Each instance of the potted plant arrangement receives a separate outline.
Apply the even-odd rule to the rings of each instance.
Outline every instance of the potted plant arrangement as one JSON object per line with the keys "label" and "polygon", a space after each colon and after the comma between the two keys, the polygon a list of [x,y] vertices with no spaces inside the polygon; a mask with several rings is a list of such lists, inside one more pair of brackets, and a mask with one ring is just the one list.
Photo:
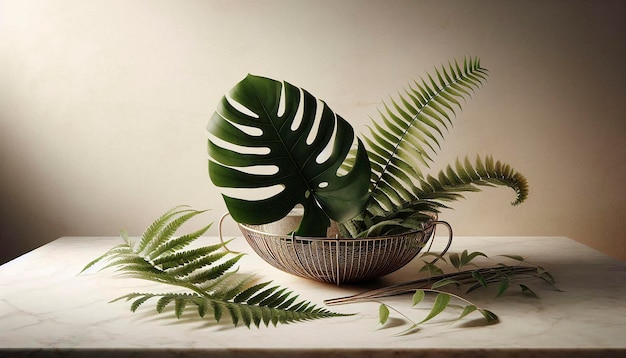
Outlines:
{"label": "potted plant arrangement", "polygon": [[[286,82],[250,75],[234,86],[220,101],[208,125],[209,174],[213,183],[224,190],[223,195],[229,214],[240,226],[245,237],[257,253],[272,265],[300,276],[337,283],[367,280],[392,272],[410,261],[430,239],[437,224],[445,224],[453,238],[449,224],[437,220],[438,213],[451,201],[461,198],[464,192],[478,191],[484,186],[507,186],[515,191],[514,206],[524,201],[529,193],[526,178],[507,164],[495,160],[490,156],[460,159],[435,175],[427,174],[462,103],[485,82],[488,73],[477,58],[466,58],[461,65],[455,61],[437,68],[434,74],[413,83],[395,98],[390,99],[378,113],[379,119],[373,120],[368,133],[359,138],[348,122],[307,91]],[[282,232],[267,232],[268,225],[285,218],[298,206],[303,214],[296,226]],[[328,227],[335,223],[339,233],[329,238]],[[231,189],[248,189],[230,193]]]}
{"label": "potted plant arrangement", "polygon": [[[452,238],[452,228],[438,218],[439,211],[466,192],[479,191],[482,186],[506,186],[515,190],[514,206],[527,199],[528,187],[525,177],[506,164],[493,160],[490,156],[459,160],[434,176],[427,173],[462,102],[481,86],[488,74],[477,58],[467,58],[462,65],[455,61],[427,76],[384,105],[368,135],[358,138],[350,124],[306,91],[285,82],[249,75],[222,98],[209,124],[209,175],[214,184],[222,189],[228,212],[219,223],[228,215],[234,217],[251,247],[268,263],[295,275],[338,284],[372,279],[394,271],[412,260],[434,235],[435,225],[446,225],[449,233],[448,245],[438,257],[443,257]],[[233,255],[226,247],[227,242],[208,246],[192,247],[212,225],[181,236],[175,234],[184,223],[204,212],[180,206],[160,215],[136,241],[122,230],[123,242],[87,264],[83,272],[94,266],[115,267],[121,274],[158,283],[168,292],[154,293],[133,292],[114,299],[130,301],[133,312],[149,300],[156,300],[156,310],[160,313],[172,306],[178,319],[189,309],[196,309],[199,316],[211,318],[218,322],[226,315],[234,325],[257,326],[343,316],[298,298],[293,292],[267,281],[258,283],[253,274],[238,273],[236,266],[242,254]],[[374,300],[379,302],[380,323],[384,324],[389,316],[389,306],[377,300],[390,296],[411,293],[414,306],[423,300],[425,293],[437,294],[431,312],[422,321],[413,323],[404,333],[409,333],[447,308],[452,297],[463,305],[460,319],[477,310],[489,324],[498,320],[496,315],[458,295],[440,289],[447,285],[468,285],[467,292],[496,284],[499,297],[514,283],[531,296],[537,296],[522,280],[536,277],[553,285],[555,279],[543,268],[532,265],[519,265],[526,260],[518,255],[502,255],[517,262],[513,267],[504,264],[465,271],[464,266],[475,266],[472,260],[486,254],[464,250],[461,254],[449,253],[443,261],[458,270],[448,274],[431,262],[424,265],[429,277],[324,301],[328,305]],[[301,208],[301,217],[293,217],[294,208]],[[239,189],[236,197],[227,190]]]}

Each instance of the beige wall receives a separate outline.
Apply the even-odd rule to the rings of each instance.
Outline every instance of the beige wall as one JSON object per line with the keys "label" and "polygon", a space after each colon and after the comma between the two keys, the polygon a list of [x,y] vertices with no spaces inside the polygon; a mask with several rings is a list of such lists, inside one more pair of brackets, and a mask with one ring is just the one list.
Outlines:
{"label": "beige wall", "polygon": [[[469,54],[478,55],[491,72],[489,82],[467,104],[439,157],[443,164],[453,160],[456,155],[492,153],[510,163],[529,178],[532,196],[519,208],[507,205],[513,197],[509,190],[497,189],[470,195],[441,217],[453,224],[456,235],[565,235],[626,261],[625,227],[626,217],[626,144],[625,65],[626,61],[625,1],[170,1],[106,0],[0,1],[0,262],[64,235],[115,235],[121,227],[136,235],[165,210],[180,203],[213,210],[204,219],[215,222],[226,209],[207,175],[205,126],[220,96],[249,72],[285,80],[308,89],[361,130],[382,99],[437,64]],[[227,235],[236,235],[234,225],[227,226]]]}

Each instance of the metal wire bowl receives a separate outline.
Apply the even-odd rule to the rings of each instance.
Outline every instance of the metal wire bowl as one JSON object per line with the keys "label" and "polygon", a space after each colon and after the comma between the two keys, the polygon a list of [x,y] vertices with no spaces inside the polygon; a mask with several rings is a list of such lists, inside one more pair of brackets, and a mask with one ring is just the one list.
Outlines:
{"label": "metal wire bowl", "polygon": [[441,224],[447,227],[449,232],[448,244],[440,255],[444,254],[450,246],[452,239],[452,229],[446,221],[437,221],[436,217],[424,224],[424,229],[396,235],[354,239],[334,237],[302,237],[293,235],[268,233],[263,230],[267,226],[238,224],[244,237],[255,252],[268,263],[281,270],[294,275],[319,281],[339,284],[365,281],[384,276],[397,270],[409,263],[434,236],[436,225]]}

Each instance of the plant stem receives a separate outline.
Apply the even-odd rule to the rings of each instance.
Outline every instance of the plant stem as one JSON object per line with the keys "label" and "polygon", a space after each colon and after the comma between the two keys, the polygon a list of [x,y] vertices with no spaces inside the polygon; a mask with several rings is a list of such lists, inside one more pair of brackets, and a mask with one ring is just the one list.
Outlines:
{"label": "plant stem", "polygon": [[493,279],[502,275],[511,275],[536,274],[538,271],[536,267],[518,266],[513,267],[499,267],[485,268],[474,270],[470,270],[452,273],[429,277],[372,290],[365,291],[354,295],[343,297],[324,300],[324,304],[331,305],[346,304],[361,301],[367,301],[379,298],[411,293],[418,289],[427,288],[435,282],[446,279],[453,279],[460,284],[475,283],[475,279],[471,276],[473,272],[477,272],[484,276],[487,282],[493,282]]}

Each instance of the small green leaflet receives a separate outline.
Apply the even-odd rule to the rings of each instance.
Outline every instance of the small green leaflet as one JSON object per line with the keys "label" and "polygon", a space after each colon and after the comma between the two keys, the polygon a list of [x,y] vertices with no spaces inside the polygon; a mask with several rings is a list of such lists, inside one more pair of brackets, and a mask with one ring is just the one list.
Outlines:
{"label": "small green leaflet", "polygon": [[384,304],[380,304],[379,309],[379,324],[383,325],[387,322],[390,315],[390,312],[388,307]]}
{"label": "small green leaflet", "polygon": [[498,297],[502,295],[508,288],[509,287],[509,283],[508,279],[504,278],[499,282],[497,289],[496,297]]}
{"label": "small green leaflet", "polygon": [[416,291],[413,296],[413,306],[417,305],[418,304],[423,300],[425,296],[425,292],[422,290],[416,290]]}
{"label": "small green leaflet", "polygon": [[538,295],[531,289],[527,286],[523,284],[519,284],[520,288],[521,288],[522,292],[530,295],[536,298],[538,298]]}
{"label": "small green leaflet", "polygon": [[471,263],[476,257],[481,256],[487,258],[489,257],[481,252],[472,252],[471,254],[465,249],[460,256],[458,254],[454,253],[449,254],[449,258],[451,263],[453,267],[460,271],[463,267]]}
{"label": "small green leaflet", "polygon": [[498,316],[494,313],[488,310],[484,309],[478,309],[479,311],[484,317],[487,321],[489,323],[494,323],[498,321],[500,321],[499,320]]}
{"label": "small green leaflet", "polygon": [[461,314],[458,318],[459,319],[461,319],[473,312],[477,310],[477,307],[474,305],[468,305],[466,306],[465,306],[462,313]]}
{"label": "small green leaflet", "polygon": [[426,318],[419,322],[419,324],[426,322],[430,320],[438,315],[443,312],[448,305],[450,301],[451,295],[444,293],[439,293],[436,297],[435,302],[430,312]]}

